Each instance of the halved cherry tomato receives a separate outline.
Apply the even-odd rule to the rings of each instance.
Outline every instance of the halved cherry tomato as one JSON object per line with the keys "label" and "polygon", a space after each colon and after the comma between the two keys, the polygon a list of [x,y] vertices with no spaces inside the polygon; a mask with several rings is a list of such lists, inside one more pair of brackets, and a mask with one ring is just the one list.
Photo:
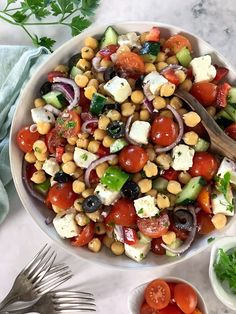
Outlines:
{"label": "halved cherry tomato", "polygon": [[150,135],[153,142],[156,144],[163,146],[167,146],[171,144],[177,139],[178,135],[178,127],[177,125],[171,118],[163,116],[158,115],[154,120],[151,127],[151,131]]}
{"label": "halved cherry tomato", "polygon": [[109,45],[103,48],[99,51],[99,54],[106,59],[110,59],[110,56],[114,53],[116,52],[119,47],[119,45],[118,45],[113,44]]}
{"label": "halved cherry tomato", "polygon": [[213,82],[217,84],[218,83],[225,78],[229,71],[227,68],[223,67],[216,67],[215,65],[216,69],[216,75],[213,81]]}
{"label": "halved cherry tomato", "polygon": [[217,90],[216,101],[216,105],[219,107],[223,107],[223,108],[227,106],[227,98],[229,91],[231,88],[231,87],[228,83],[224,83],[220,85],[218,85]]}
{"label": "halved cherry tomato", "polygon": [[67,142],[66,139],[60,136],[57,131],[56,128],[53,128],[48,134],[47,132],[45,139],[47,147],[50,153],[55,153],[56,151],[56,147],[63,146],[65,146]]}
{"label": "halved cherry tomato", "polygon": [[79,115],[73,110],[70,111],[66,110],[57,118],[55,128],[56,126],[56,130],[62,137],[67,138],[75,136],[79,133],[81,126],[81,120]]}
{"label": "halved cherry tomato", "polygon": [[173,304],[170,303],[167,307],[159,311],[160,314],[181,314],[183,313],[177,305]]}
{"label": "halved cherry tomato", "polygon": [[175,303],[174,296],[174,289],[176,285],[176,283],[172,282],[167,282],[170,289],[171,295],[171,302],[174,303]]}
{"label": "halved cherry tomato", "polygon": [[170,49],[171,52],[175,54],[179,52],[182,48],[187,47],[191,53],[192,49],[192,47],[190,42],[185,36],[178,34],[172,36],[168,39],[165,41],[164,45],[164,49]]}
{"label": "halved cherry tomato", "polygon": [[91,100],[89,100],[89,99],[85,97],[84,92],[84,88],[80,88],[80,97],[79,104],[82,108],[82,113],[88,112],[90,107],[90,104]]}
{"label": "halved cherry tomato", "polygon": [[179,229],[171,223],[169,230],[172,231],[174,231],[176,233],[176,237],[183,241],[185,241],[188,237],[189,232],[188,231]]}
{"label": "halved cherry tomato", "polygon": [[191,89],[190,92],[201,104],[205,107],[212,105],[213,105],[216,99],[217,91],[217,85],[207,82],[199,82],[193,84]]}
{"label": "halved cherry tomato", "polygon": [[74,246],[79,247],[83,246],[87,244],[93,239],[94,235],[94,224],[95,223],[91,222],[89,224],[85,226],[79,235],[71,239],[71,244]]}
{"label": "halved cherry tomato", "polygon": [[158,279],[149,283],[145,290],[145,299],[148,304],[148,305],[157,310],[160,310],[164,308],[169,304],[171,295],[170,294],[170,289],[168,285],[164,280]]}
{"label": "halved cherry tomato", "polygon": [[65,73],[58,71],[52,71],[48,73],[47,78],[49,82],[53,83],[55,81],[53,81],[55,77],[65,77],[66,75]]}
{"label": "halved cherry tomato", "polygon": [[143,303],[141,307],[140,314],[157,314],[161,313],[159,311],[154,309],[151,307],[145,302],[146,303]]}
{"label": "halved cherry tomato", "polygon": [[174,294],[175,300],[179,308],[186,314],[190,314],[196,309],[197,303],[198,302],[197,295],[193,288],[190,286],[184,283],[179,283],[178,285],[177,283],[174,289]]}
{"label": "halved cherry tomato", "polygon": [[230,125],[224,130],[226,134],[234,140],[236,141],[236,123],[233,123]]}
{"label": "halved cherry tomato", "polygon": [[171,180],[175,180],[177,179],[180,172],[181,171],[177,171],[172,168],[170,168],[166,170],[165,169],[161,176],[167,180],[169,181]]}
{"label": "halved cherry tomato", "polygon": [[214,155],[208,152],[196,152],[193,159],[193,163],[192,167],[188,170],[189,173],[192,177],[201,176],[206,180],[208,181],[212,179],[215,175],[217,171],[218,167],[218,163]]}
{"label": "halved cherry tomato", "polygon": [[153,238],[151,242],[151,250],[154,254],[159,255],[164,255],[166,254],[166,250],[160,245],[163,244],[163,241],[161,237],[159,238]]}
{"label": "halved cherry tomato", "polygon": [[191,314],[203,314],[197,307]]}
{"label": "halved cherry tomato", "polygon": [[215,230],[215,228],[211,220],[212,217],[208,214],[201,210],[197,213],[197,219],[198,233],[202,235],[208,234]]}
{"label": "halved cherry tomato", "polygon": [[159,42],[160,40],[160,29],[157,27],[152,27],[152,28],[148,34],[146,36],[145,40],[148,41],[155,42]]}
{"label": "halved cherry tomato", "polygon": [[173,69],[169,69],[169,70],[164,71],[163,76],[170,82],[176,85],[179,85],[180,81],[178,76],[176,75],[174,70]]}
{"label": "halved cherry tomato", "polygon": [[143,218],[138,218],[137,222],[138,228],[144,235],[149,237],[152,238],[158,238],[167,233],[170,223],[169,216],[165,213],[160,216],[161,217]]}
{"label": "halved cherry tomato", "polygon": [[29,126],[28,126],[21,128],[18,132],[16,138],[17,144],[21,151],[26,152],[24,153],[30,152],[32,151],[34,142],[38,140],[40,136],[40,135],[37,131],[35,132],[31,132]]}
{"label": "halved cherry tomato", "polygon": [[130,173],[135,173],[141,171],[148,160],[148,155],[146,151],[141,147],[133,145],[129,145],[122,149],[120,153],[118,158],[120,166],[126,171]]}
{"label": "halved cherry tomato", "polygon": [[126,227],[123,228],[124,232],[124,239],[125,243],[129,245],[133,245],[137,242],[138,238],[136,231],[134,229]]}
{"label": "halved cherry tomato", "polygon": [[96,153],[99,157],[103,157],[106,156],[110,154],[110,149],[106,147],[105,147],[101,144],[100,144],[97,152]]}
{"label": "halved cherry tomato", "polygon": [[141,75],[145,73],[145,68],[143,59],[137,54],[133,52],[125,52],[118,54],[118,56],[115,65],[125,76],[136,79],[140,77]]}
{"label": "halved cherry tomato", "polygon": [[59,146],[57,147],[56,148],[56,161],[60,163],[62,162],[62,156],[65,151],[65,148],[63,146]]}
{"label": "halved cherry tomato", "polygon": [[66,183],[57,183],[52,186],[49,191],[47,197],[47,201],[51,203],[53,205],[57,206],[62,209],[67,209],[71,207],[78,196],[77,194],[73,192],[72,185],[71,181]]}
{"label": "halved cherry tomato", "polygon": [[211,204],[211,196],[210,198],[211,192],[211,188],[208,184],[208,186],[204,186],[198,196],[197,199],[198,204],[202,210],[209,214],[212,213]]}

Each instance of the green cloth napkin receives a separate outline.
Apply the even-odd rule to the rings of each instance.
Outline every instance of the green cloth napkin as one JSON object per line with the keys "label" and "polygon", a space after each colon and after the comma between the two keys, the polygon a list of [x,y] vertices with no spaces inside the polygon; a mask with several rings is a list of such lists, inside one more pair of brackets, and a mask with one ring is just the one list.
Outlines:
{"label": "green cloth napkin", "polygon": [[31,76],[33,75],[36,69],[48,56],[49,51],[45,48],[41,47],[39,48],[35,48],[24,46],[0,46],[0,125],[0,224],[5,218],[9,210],[9,202],[7,193],[5,188],[7,184],[9,184],[12,178],[9,161],[9,134],[11,123],[19,95],[22,89]]}

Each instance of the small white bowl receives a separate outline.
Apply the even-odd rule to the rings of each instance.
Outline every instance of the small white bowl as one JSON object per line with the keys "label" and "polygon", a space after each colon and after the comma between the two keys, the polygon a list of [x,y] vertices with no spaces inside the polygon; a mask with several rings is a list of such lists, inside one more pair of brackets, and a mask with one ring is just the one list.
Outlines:
{"label": "small white bowl", "polygon": [[[144,292],[147,286],[150,282],[147,282],[135,288],[129,293],[128,300],[128,305],[129,313],[132,314],[139,314],[141,306],[144,300]],[[198,300],[198,307],[200,311],[204,314],[208,314],[210,312],[208,312],[206,304],[201,294],[198,289],[188,282],[180,278],[174,277],[163,277],[165,278],[161,278],[167,282],[182,283],[183,283],[187,284],[192,287],[197,294]]]}
{"label": "small white bowl", "polygon": [[209,275],[212,287],[215,294],[218,299],[225,305],[229,308],[235,311],[236,311],[236,295],[225,290],[222,285],[220,281],[218,279],[214,270],[214,262],[216,261],[218,249],[222,248],[226,251],[227,251],[233,248],[236,248],[236,237],[232,237],[228,236],[230,237],[223,237],[216,240],[212,247],[211,251],[211,255],[209,267]]}

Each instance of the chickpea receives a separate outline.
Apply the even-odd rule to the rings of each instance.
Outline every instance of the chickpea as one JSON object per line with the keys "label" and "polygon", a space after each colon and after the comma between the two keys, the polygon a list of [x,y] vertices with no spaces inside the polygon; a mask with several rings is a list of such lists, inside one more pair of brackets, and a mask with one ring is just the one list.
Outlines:
{"label": "chickpea", "polygon": [[142,45],[146,40],[146,38],[149,33],[150,32],[143,32],[145,33],[141,33],[140,37],[140,41]]}
{"label": "chickpea", "polygon": [[65,163],[69,161],[72,161],[73,159],[73,153],[71,152],[65,152],[64,154],[63,152],[62,158],[62,162]]}
{"label": "chickpea", "polygon": [[145,175],[149,178],[157,175],[158,173],[158,169],[156,164],[148,160],[146,164],[143,169],[145,173]]}
{"label": "chickpea", "polygon": [[166,54],[163,52],[159,52],[157,55],[156,61],[159,62],[164,62],[166,59]]}
{"label": "chickpea", "polygon": [[75,163],[73,161],[69,161],[65,163],[62,166],[63,173],[64,172],[67,174],[71,175],[75,172],[77,167]]}
{"label": "chickpea", "polygon": [[179,182],[174,180],[170,180],[168,183],[167,187],[167,191],[175,195],[179,193],[182,189],[180,184]]}
{"label": "chickpea", "polygon": [[40,140],[38,140],[34,142],[33,146],[33,150],[38,153],[43,154],[47,152],[47,147],[44,141]]}
{"label": "chickpea", "polygon": [[36,160],[35,164],[34,162],[34,168],[35,166],[36,170],[41,170],[44,163],[43,161]]}
{"label": "chickpea", "polygon": [[99,118],[98,123],[98,128],[102,130],[106,130],[108,125],[109,124],[111,120],[106,116],[105,115],[101,115]]}
{"label": "chickpea", "polygon": [[48,156],[48,152],[44,153],[34,152],[34,154],[38,161],[45,161],[46,160]]}
{"label": "chickpea", "polygon": [[101,246],[101,242],[99,238],[93,238],[88,244],[88,246],[89,250],[90,250],[95,253],[97,253],[101,250],[102,244]]}
{"label": "chickpea", "polygon": [[136,183],[138,183],[142,178],[142,177],[141,173],[135,173],[133,177],[133,181]]}
{"label": "chickpea", "polygon": [[119,54],[125,52],[130,52],[130,48],[126,45],[122,45],[117,49],[116,53]]}
{"label": "chickpea", "polygon": [[75,180],[74,182],[73,180],[72,187],[73,191],[78,194],[82,193],[85,189],[85,183],[81,181],[77,180]]}
{"label": "chickpea", "polygon": [[24,157],[25,160],[29,163],[35,163],[37,160],[34,154],[34,152],[27,152]]}
{"label": "chickpea", "polygon": [[182,116],[188,112],[185,108],[181,108],[177,110],[177,111],[181,117],[184,117]]}
{"label": "chickpea", "polygon": [[83,59],[89,60],[93,59],[93,58],[95,55],[94,50],[92,48],[88,47],[83,47],[81,50],[81,55]]}
{"label": "chickpea", "polygon": [[176,240],[176,236],[175,232],[171,231],[169,231],[164,235],[162,235],[162,239],[165,244],[170,245]]}
{"label": "chickpea", "polygon": [[65,148],[65,152],[71,153],[69,152],[73,153],[75,148],[73,145],[67,144],[66,144]]}
{"label": "chickpea", "polygon": [[169,193],[165,195],[169,196],[168,197],[170,202],[170,207],[174,207],[176,203],[176,200],[177,196],[173,194]]}
{"label": "chickpea", "polygon": [[85,198],[93,194],[94,190],[93,188],[89,188],[89,189],[84,190],[82,193],[83,198]]}
{"label": "chickpea", "polygon": [[107,117],[111,119],[111,121],[117,121],[121,119],[121,115],[119,111],[115,110],[109,110],[106,115]]}
{"label": "chickpea", "polygon": [[82,139],[86,139],[90,136],[89,135],[88,133],[79,133],[78,136],[78,138]]}
{"label": "chickpea", "polygon": [[156,197],[157,193],[158,192],[154,189],[152,189],[145,194],[148,195],[149,195],[153,197]]}
{"label": "chickpea", "polygon": [[[104,78],[104,73],[103,72],[100,72],[96,73],[96,79],[97,79],[99,83],[103,83],[105,81]],[[99,86],[99,90],[98,88],[99,92],[101,92],[100,89],[100,84]]]}
{"label": "chickpea", "polygon": [[130,116],[134,113],[135,109],[135,105],[131,103],[127,102],[125,104],[124,102],[121,106],[122,115],[125,117],[129,117]]}
{"label": "chickpea", "polygon": [[212,218],[211,220],[213,224],[217,230],[224,228],[227,223],[227,218],[224,214],[218,213],[219,214],[215,214]]}
{"label": "chickpea", "polygon": [[100,222],[96,222],[98,223],[95,223],[95,233],[99,235],[105,234],[106,233],[106,229],[104,223]]}
{"label": "chickpea", "polygon": [[101,178],[105,172],[106,170],[109,166],[108,164],[104,162],[104,163],[99,164],[96,168],[96,173],[99,178]]}
{"label": "chickpea", "polygon": [[75,200],[73,205],[77,212],[83,212],[82,205],[83,199],[79,198]]}
{"label": "chickpea", "polygon": [[195,112],[193,111],[191,111],[183,115],[183,119],[185,124],[186,125],[190,127],[195,127],[201,120],[200,116]]}
{"label": "chickpea", "polygon": [[89,140],[85,138],[79,138],[76,142],[76,146],[79,148],[87,149],[89,142]]}
{"label": "chickpea", "polygon": [[81,69],[81,70],[85,72],[86,71],[91,69],[91,63],[85,59],[81,58],[77,63],[76,66]]}
{"label": "chickpea", "polygon": [[36,98],[34,101],[34,105],[36,108],[45,106],[46,104],[45,100],[41,98]]}
{"label": "chickpea", "polygon": [[170,105],[177,110],[181,108],[183,104],[182,100],[178,97],[177,96],[173,96],[175,97],[172,97],[170,101]]}
{"label": "chickpea", "polygon": [[72,175],[73,178],[76,179],[81,178],[79,177],[83,176],[83,169],[82,169],[78,167],[77,167],[75,171]]}
{"label": "chickpea", "polygon": [[209,115],[212,115],[210,116],[214,117],[216,113],[216,108],[213,106],[208,106],[206,109]]}
{"label": "chickpea", "polygon": [[58,214],[59,213],[63,212],[65,210],[55,205],[52,205],[52,208],[54,212]]}
{"label": "chickpea", "polygon": [[107,148],[111,146],[115,141],[116,140],[111,137],[107,135],[104,137],[104,138],[102,143],[104,147],[108,147]]}
{"label": "chickpea", "polygon": [[95,140],[99,140],[102,141],[106,134],[106,131],[104,130],[98,129],[97,128],[94,132],[93,136]]}
{"label": "chickpea", "polygon": [[140,104],[142,103],[144,99],[144,95],[142,91],[140,90],[136,90],[134,91],[133,91],[131,95],[131,99],[134,104]]}
{"label": "chickpea", "polygon": [[140,111],[140,120],[145,121],[149,120],[150,118],[150,114],[148,110],[146,109],[144,109]]}
{"label": "chickpea", "polygon": [[75,136],[73,137],[71,137],[67,138],[67,142],[71,145],[75,145],[77,140],[77,137]]}
{"label": "chickpea", "polygon": [[63,64],[59,64],[61,65],[56,66],[54,70],[54,71],[58,71],[66,74],[69,72],[69,67]]}
{"label": "chickpea", "polygon": [[199,137],[197,133],[193,131],[188,131],[190,132],[186,132],[183,137],[183,142],[184,140],[185,144],[190,145],[196,145],[198,141]]}
{"label": "chickpea", "polygon": [[131,78],[127,78],[127,80],[132,90],[136,89],[135,88],[135,86],[136,80],[135,80]]}
{"label": "chickpea", "polygon": [[156,65],[156,70],[159,72],[163,69],[169,65],[165,62],[157,62]]}
{"label": "chickpea", "polygon": [[175,86],[176,88],[175,84],[168,82],[169,83],[165,83],[161,86],[160,91],[160,96],[169,97],[172,95],[173,95],[173,94],[175,90]]}
{"label": "chickpea", "polygon": [[98,43],[97,39],[96,39],[93,37],[87,37],[85,40],[85,46],[89,47],[93,49],[96,49],[98,47]]}
{"label": "chickpea", "polygon": [[152,180],[147,179],[143,179],[139,181],[138,184],[138,185],[140,189],[141,193],[146,193],[152,189]]}
{"label": "chickpea", "polygon": [[100,144],[100,142],[95,140],[91,141],[90,141],[87,148],[89,152],[94,153],[96,153],[98,151]]}
{"label": "chickpea", "polygon": [[103,243],[107,248],[111,248],[111,246],[114,241],[114,239],[109,237],[106,235],[103,239]]}
{"label": "chickpea", "polygon": [[173,119],[173,113],[169,110],[161,110],[160,113],[161,116],[167,117]]}
{"label": "chickpea", "polygon": [[111,249],[112,253],[113,253],[118,256],[123,254],[124,252],[124,244],[120,242],[116,241],[111,244]]}
{"label": "chickpea", "polygon": [[44,135],[48,133],[49,133],[49,132],[51,128],[51,124],[48,122],[38,122],[37,125],[37,130],[39,134]]}
{"label": "chickpea", "polygon": [[156,156],[156,154],[153,148],[147,148],[146,151],[148,155],[148,157],[150,161],[154,161],[154,160]]}
{"label": "chickpea", "polygon": [[159,110],[162,109],[166,107],[166,99],[160,96],[156,96],[153,101],[153,105],[155,109]]}
{"label": "chickpea", "polygon": [[190,90],[192,87],[192,81],[189,79],[185,79],[185,81],[180,84],[179,87],[181,89],[186,91],[190,91]]}
{"label": "chickpea", "polygon": [[184,71],[180,70],[177,70],[175,73],[179,79],[179,83],[183,83],[185,80],[187,76]]}
{"label": "chickpea", "polygon": [[115,156],[114,158],[108,161],[109,165],[117,165],[118,163],[118,156]]}
{"label": "chickpea", "polygon": [[178,178],[179,182],[183,184],[187,184],[190,180],[191,179],[191,175],[187,172],[186,171],[182,171],[179,175]]}
{"label": "chickpea", "polygon": [[146,74],[150,73],[157,70],[156,69],[156,68],[154,64],[152,63],[145,63],[145,72]]}
{"label": "chickpea", "polygon": [[172,162],[172,159],[170,155],[168,154],[162,153],[158,155],[156,159],[157,164],[161,166],[164,170],[168,170],[169,169]]}
{"label": "chickpea", "polygon": [[86,213],[86,214],[92,221],[96,222],[100,222],[102,220],[101,215],[101,214],[100,210],[97,210],[97,211],[90,213]]}
{"label": "chickpea", "polygon": [[95,87],[96,91],[98,89],[99,85],[99,83],[97,79],[92,79],[94,78],[90,79],[90,80],[87,85],[87,86],[91,86]]}
{"label": "chickpea", "polygon": [[35,172],[34,172],[31,178],[31,182],[32,181],[37,184],[38,184],[42,183],[46,181],[46,176],[44,171],[43,170],[39,170]]}
{"label": "chickpea", "polygon": [[76,221],[78,225],[82,227],[87,225],[89,223],[89,219],[84,213],[80,212],[78,213],[77,213],[75,217],[75,221]]}
{"label": "chickpea", "polygon": [[[86,70],[83,74],[88,77],[89,80],[93,79],[93,74],[91,70],[87,71]],[[88,82],[88,86],[91,86],[89,84]]]}
{"label": "chickpea", "polygon": [[161,209],[167,208],[170,207],[170,201],[167,195],[160,193],[157,194],[157,198],[156,200],[157,202],[157,206]]}
{"label": "chickpea", "polygon": [[76,84],[80,87],[83,88],[86,86],[87,86],[88,82],[89,82],[89,78],[86,75],[82,74],[77,74],[74,79]]}
{"label": "chickpea", "polygon": [[178,64],[179,63],[177,58],[174,54],[174,56],[168,57],[166,60],[167,63],[170,64]]}

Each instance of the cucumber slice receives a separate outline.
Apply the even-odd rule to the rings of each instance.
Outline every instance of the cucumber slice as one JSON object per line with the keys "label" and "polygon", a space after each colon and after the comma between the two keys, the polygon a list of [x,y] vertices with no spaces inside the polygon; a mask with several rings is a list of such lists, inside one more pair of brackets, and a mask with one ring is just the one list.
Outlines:
{"label": "cucumber slice", "polygon": [[101,49],[109,45],[114,44],[116,45],[118,42],[118,34],[110,25],[105,31],[101,40],[100,46],[100,50]]}
{"label": "cucumber slice", "polygon": [[209,149],[210,144],[209,142],[201,138],[199,138],[197,144],[192,147],[194,148],[196,152],[207,151],[208,147]]}
{"label": "cucumber slice", "polygon": [[62,109],[66,104],[66,101],[62,93],[58,91],[52,91],[42,96],[42,98],[47,102],[45,103],[50,104],[58,109]]}
{"label": "cucumber slice", "polygon": [[90,112],[95,115],[97,116],[103,112],[106,102],[106,97],[101,94],[97,93],[94,93],[92,97],[91,103],[90,106]]}
{"label": "cucumber slice", "polygon": [[158,177],[157,179],[153,180],[152,187],[154,189],[158,191],[158,192],[162,192],[166,191],[168,183],[168,180],[164,179],[165,178]]}
{"label": "cucumber slice", "polygon": [[182,48],[177,54],[176,52],[176,56],[181,65],[185,67],[188,67],[192,59],[189,49],[186,47]]}
{"label": "cucumber slice", "polygon": [[236,103],[234,104],[228,104],[224,109],[224,110],[232,119],[232,121],[236,122]]}
{"label": "cucumber slice", "polygon": [[34,182],[33,187],[33,189],[37,191],[41,194],[44,195],[46,195],[51,185],[50,183],[50,179],[48,178],[47,177],[46,181],[42,182],[44,183],[36,184]]}
{"label": "cucumber slice", "polygon": [[228,102],[231,104],[236,104],[236,87],[232,87],[229,91],[228,96]]}
{"label": "cucumber slice", "polygon": [[73,66],[70,73],[70,78],[74,79],[77,74],[83,74],[83,71],[77,67],[75,66]]}
{"label": "cucumber slice", "polygon": [[139,52],[142,57],[142,58],[145,62],[149,62],[152,63],[156,61],[157,55],[160,51],[160,43],[158,42],[145,42],[142,46],[142,47]]}
{"label": "cucumber slice", "polygon": [[123,138],[119,139],[115,140],[115,141],[112,145],[111,143],[110,149],[110,153],[115,153],[119,151],[124,148],[124,147],[128,145],[128,143],[124,140],[126,139],[121,139]]}
{"label": "cucumber slice", "polygon": [[187,204],[191,203],[196,200],[198,195],[200,192],[202,188],[206,183],[204,179],[200,176],[196,177],[194,177],[187,183],[179,194],[177,194],[176,203],[177,204],[187,205]]}
{"label": "cucumber slice", "polygon": [[225,109],[222,109],[222,110],[218,112],[216,116],[216,120],[217,120],[222,118],[228,120],[233,121],[233,120],[230,114],[225,111]]}
{"label": "cucumber slice", "polygon": [[143,244],[147,244],[151,242],[152,239],[150,237],[146,236],[139,231],[136,233],[138,234],[139,242]]}
{"label": "cucumber slice", "polygon": [[[183,242],[178,238],[176,238],[176,240],[170,245],[167,246],[172,249],[177,249],[181,246]],[[177,255],[167,250],[166,251],[166,256],[173,257],[177,256]]]}

